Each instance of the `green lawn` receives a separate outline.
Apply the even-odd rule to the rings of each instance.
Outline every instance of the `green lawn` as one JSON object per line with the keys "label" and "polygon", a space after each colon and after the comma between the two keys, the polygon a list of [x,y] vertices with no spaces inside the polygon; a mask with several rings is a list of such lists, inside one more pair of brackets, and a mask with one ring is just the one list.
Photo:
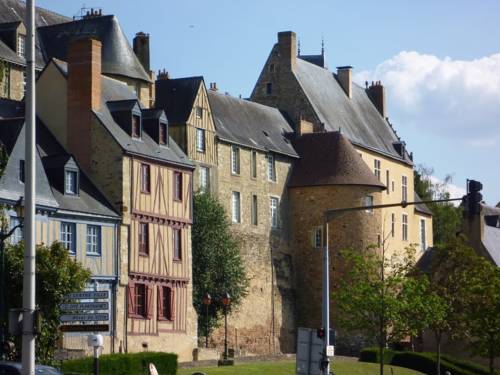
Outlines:
{"label": "green lawn", "polygon": [[[219,368],[218,367],[204,368],[180,368],[177,375],[190,375],[198,371],[202,372],[208,375],[288,375],[295,375],[295,362],[266,362],[264,363],[258,363],[244,364]],[[364,363],[352,361],[340,361],[334,362],[333,369],[335,375],[378,375],[379,365],[377,364]],[[415,371],[393,366],[386,366],[385,370],[386,375],[417,375],[422,373]],[[391,373],[391,367],[394,369]]]}

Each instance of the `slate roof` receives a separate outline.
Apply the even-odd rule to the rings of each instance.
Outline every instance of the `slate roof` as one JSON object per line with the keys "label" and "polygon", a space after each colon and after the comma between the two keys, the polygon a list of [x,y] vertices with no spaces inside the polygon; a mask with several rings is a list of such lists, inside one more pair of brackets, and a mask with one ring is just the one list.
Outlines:
{"label": "slate roof", "polygon": [[156,82],[156,90],[155,88],[156,98],[155,103],[157,107],[164,109],[165,112],[170,122],[175,124],[184,123],[187,121],[192,110],[194,101],[197,95],[200,86],[203,82],[203,77],[197,76],[193,77],[170,79],[158,79]]}
{"label": "slate roof", "polygon": [[[399,140],[386,120],[382,117],[369,98],[365,90],[356,84],[352,83],[352,98],[349,99],[337,80],[335,75],[328,70],[315,65],[298,57],[294,74],[320,120],[324,124],[327,131],[341,131],[353,144],[382,153],[401,160],[401,157],[395,149],[393,143]],[[411,160],[405,155],[405,162],[411,164]]]}
{"label": "slate roof", "polygon": [[325,66],[325,60],[324,55],[299,55],[298,58],[318,66],[324,68]]}
{"label": "slate roof", "polygon": [[73,196],[65,195],[63,190],[64,185],[56,182],[57,175],[52,170],[63,168],[69,160],[73,159],[64,149],[46,127],[39,121],[37,125],[37,140],[38,150],[52,189],[53,194],[59,205],[59,210],[63,210],[87,214],[91,214],[118,218],[119,216],[114,210],[111,205],[104,196],[92,183],[79,167],[79,192],[78,196]]}
{"label": "slate roof", "polygon": [[20,57],[20,56],[1,40],[0,41],[0,59],[1,59],[10,63],[11,63],[23,66],[25,65],[25,59]]}
{"label": "slate roof", "polygon": [[[144,156],[183,167],[193,169],[194,165],[187,157],[177,144],[169,136],[169,146],[160,146],[146,132],[142,132],[142,136],[140,140],[134,139],[130,136],[115,122],[107,105],[108,102],[127,100],[136,100],[141,110],[142,107],[135,93],[123,82],[101,75],[102,83],[102,90],[101,107],[99,111],[94,111],[95,116],[111,135],[124,151],[132,154]],[[63,75],[67,76],[67,63],[54,59],[53,61],[60,70]]]}
{"label": "slate roof", "polygon": [[[428,208],[426,204],[422,203],[417,203],[419,204],[415,204],[415,211],[428,215],[432,215],[432,211]],[[419,195],[415,192],[414,195],[414,201],[417,202],[422,202],[422,201]]]}
{"label": "slate roof", "polygon": [[369,186],[382,189],[385,189],[385,185],[380,182],[359,155],[347,138],[338,132],[325,132],[317,133],[305,134],[295,139],[294,146],[301,158],[295,163],[290,180],[289,187],[335,185],[354,185]]}
{"label": "slate roof", "polygon": [[293,157],[298,157],[298,156],[287,136],[294,132],[292,128],[278,109],[251,102],[247,100],[236,98],[213,91],[208,91],[208,97],[216,129],[217,137],[222,140],[250,147],[268,152],[269,151]]}
{"label": "slate roof", "polygon": [[[9,156],[4,172],[0,180],[0,198],[1,200],[13,203],[19,200],[19,198],[24,196],[24,184],[19,179],[19,175],[20,160],[25,160],[25,132],[24,119],[14,119],[12,120],[0,120],[0,140],[6,147],[7,152]],[[43,207],[54,210],[59,206],[53,194],[47,177],[44,171],[39,153],[35,154],[37,174],[36,175],[36,193],[35,202],[38,207]]]}
{"label": "slate roof", "polygon": [[486,225],[484,225],[484,230],[482,242],[489,255],[496,266],[500,266],[500,228]]}
{"label": "slate roof", "polygon": [[17,117],[24,117],[24,102],[10,99],[0,98],[0,119],[5,119]]}
{"label": "slate roof", "polygon": [[45,61],[48,62],[52,58],[67,60],[67,51],[70,40],[76,36],[83,37],[83,36],[96,38],[102,42],[102,73],[106,74],[122,76],[138,79],[148,82],[151,82],[150,78],[134,52],[122,30],[116,17],[112,15],[107,15],[74,21],[61,24],[53,25],[39,28],[38,31]]}

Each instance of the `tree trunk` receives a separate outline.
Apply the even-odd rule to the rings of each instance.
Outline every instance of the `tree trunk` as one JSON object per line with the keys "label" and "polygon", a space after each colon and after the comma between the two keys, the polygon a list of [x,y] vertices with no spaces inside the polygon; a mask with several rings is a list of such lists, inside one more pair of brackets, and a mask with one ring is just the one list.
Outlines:
{"label": "tree trunk", "polygon": [[494,342],[493,337],[490,336],[491,340],[490,344],[489,357],[489,363],[490,375],[494,375],[495,370],[494,367],[494,357],[495,359],[494,352]]}
{"label": "tree trunk", "polygon": [[382,340],[379,348],[380,362],[380,375],[384,375],[384,345]]}
{"label": "tree trunk", "polygon": [[436,360],[437,366],[436,371],[436,375],[441,375],[441,333],[439,333],[436,335],[437,347],[437,362]]}

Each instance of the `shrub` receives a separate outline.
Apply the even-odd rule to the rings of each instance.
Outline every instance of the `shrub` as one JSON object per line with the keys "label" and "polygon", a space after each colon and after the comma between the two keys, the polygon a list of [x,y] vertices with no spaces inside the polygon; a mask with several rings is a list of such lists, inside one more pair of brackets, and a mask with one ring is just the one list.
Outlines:
{"label": "shrub", "polygon": [[[148,369],[149,363],[153,363],[161,375],[176,375],[177,369],[177,355],[169,353],[153,352],[141,352],[143,353],[117,354],[102,355],[100,358],[100,375],[113,375],[117,374],[124,375],[141,375],[149,374]],[[89,357],[80,359],[65,361],[62,367],[63,372],[68,375],[85,375],[93,373],[93,358]]]}
{"label": "shrub", "polygon": [[[380,357],[379,348],[367,348],[362,350],[360,356],[359,361],[364,362],[376,363],[380,363]],[[384,349],[384,362],[385,364],[389,364],[393,361],[393,357],[397,352],[391,349]]]}
{"label": "shrub", "polygon": [[[444,355],[441,357],[446,360],[446,361],[459,367],[465,369],[474,373],[474,374],[481,375],[489,375],[490,373],[488,368],[484,366],[468,361],[459,359],[450,356]],[[500,371],[496,371],[495,374],[499,374],[500,375]]]}

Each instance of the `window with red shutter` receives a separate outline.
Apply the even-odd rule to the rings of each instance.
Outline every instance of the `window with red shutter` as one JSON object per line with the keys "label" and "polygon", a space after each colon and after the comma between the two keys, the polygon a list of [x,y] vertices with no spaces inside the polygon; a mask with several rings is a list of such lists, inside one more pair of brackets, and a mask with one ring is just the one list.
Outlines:
{"label": "window with red shutter", "polygon": [[157,316],[158,320],[162,320],[163,316],[163,288],[165,287],[161,286],[158,286],[157,291],[157,309],[158,307]]}
{"label": "window with red shutter", "polygon": [[152,319],[153,315],[153,299],[154,289],[152,285],[148,285],[146,291],[146,299],[147,303],[146,308],[146,313],[145,315],[147,319]]}
{"label": "window with red shutter", "polygon": [[134,316],[136,312],[135,305],[135,284],[131,283],[128,286],[128,313],[129,317],[130,317]]}
{"label": "window with red shutter", "polygon": [[145,284],[136,283],[135,286],[135,299],[134,297],[135,309],[135,315],[139,317],[146,317],[147,315],[147,302],[148,304],[147,288]]}
{"label": "window with red shutter", "polygon": [[139,223],[138,242],[139,242],[138,247],[139,245],[139,254],[144,255],[148,255],[149,253],[149,232],[148,223]]}
{"label": "window with red shutter", "polygon": [[171,288],[166,286],[162,286],[158,288],[159,297],[158,300],[158,320],[167,320],[172,321],[173,319],[172,300],[173,292]]}
{"label": "window with red shutter", "polygon": [[175,318],[175,296],[174,289],[170,289],[170,320],[172,320],[172,322]]}

